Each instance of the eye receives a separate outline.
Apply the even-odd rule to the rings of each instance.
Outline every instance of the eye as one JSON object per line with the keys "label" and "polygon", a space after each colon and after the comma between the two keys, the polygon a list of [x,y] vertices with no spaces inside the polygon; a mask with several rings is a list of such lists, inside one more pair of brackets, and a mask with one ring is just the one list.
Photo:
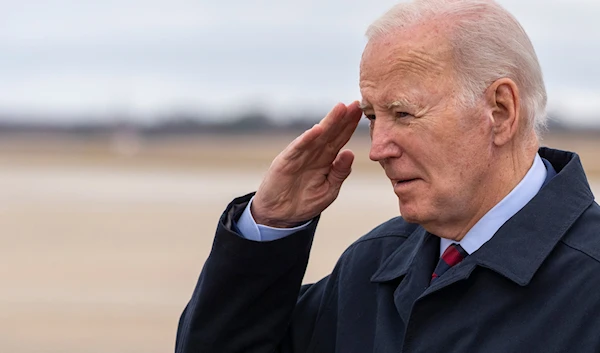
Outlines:
{"label": "eye", "polygon": [[404,112],[396,112],[395,115],[397,118],[406,118],[411,116],[411,114]]}
{"label": "eye", "polygon": [[372,121],[376,119],[376,116],[373,114],[365,114],[365,118],[369,120],[370,121]]}

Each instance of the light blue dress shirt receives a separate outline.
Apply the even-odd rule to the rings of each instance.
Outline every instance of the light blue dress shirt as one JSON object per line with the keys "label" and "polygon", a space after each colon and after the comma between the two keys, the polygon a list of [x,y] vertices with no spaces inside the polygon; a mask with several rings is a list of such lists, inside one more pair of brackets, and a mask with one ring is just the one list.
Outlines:
{"label": "light blue dress shirt", "polygon": [[307,227],[311,222],[311,221],[299,226],[292,228],[275,228],[256,224],[250,210],[254,198],[253,196],[237,223],[237,226],[242,236],[247,239],[251,240],[264,242],[265,241],[274,241],[283,238]]}
{"label": "light blue dress shirt", "polygon": [[[540,156],[536,154],[532,167],[518,185],[503,199],[487,213],[473,226],[459,243],[467,253],[471,254],[477,250],[485,243],[490,240],[500,227],[527,204],[541,189],[547,177],[547,170]],[[236,224],[243,238],[256,241],[273,241],[290,235],[308,226],[310,221],[303,225],[293,228],[280,229],[256,224],[250,210],[251,200]],[[455,243],[452,239],[440,238],[440,256],[450,244]]]}

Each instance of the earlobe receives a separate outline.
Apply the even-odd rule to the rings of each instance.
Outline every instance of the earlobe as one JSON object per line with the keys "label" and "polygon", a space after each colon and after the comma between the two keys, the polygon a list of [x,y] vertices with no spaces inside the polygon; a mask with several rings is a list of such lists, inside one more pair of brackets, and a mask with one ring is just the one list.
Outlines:
{"label": "earlobe", "polygon": [[520,122],[520,104],[518,88],[512,79],[504,78],[498,80],[491,85],[488,91],[492,112],[491,118],[493,127],[494,142],[498,147],[506,144],[513,140],[519,128]]}

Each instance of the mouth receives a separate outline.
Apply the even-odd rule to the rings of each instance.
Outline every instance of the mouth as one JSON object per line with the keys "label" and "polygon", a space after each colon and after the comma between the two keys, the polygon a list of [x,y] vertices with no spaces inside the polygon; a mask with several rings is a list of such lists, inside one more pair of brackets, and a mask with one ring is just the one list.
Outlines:
{"label": "mouth", "polygon": [[392,183],[394,186],[407,184],[418,180],[418,178],[413,178],[409,179],[397,180],[392,180]]}
{"label": "mouth", "polygon": [[396,192],[400,192],[405,191],[411,188],[414,184],[420,180],[419,178],[411,178],[413,179],[393,180],[392,181],[393,187]]}

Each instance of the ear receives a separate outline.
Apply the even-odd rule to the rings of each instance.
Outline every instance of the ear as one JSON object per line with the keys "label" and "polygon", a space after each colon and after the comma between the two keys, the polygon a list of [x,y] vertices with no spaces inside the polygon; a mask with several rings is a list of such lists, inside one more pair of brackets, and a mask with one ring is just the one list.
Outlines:
{"label": "ear", "polygon": [[503,78],[494,82],[486,91],[486,99],[491,109],[491,117],[493,129],[493,136],[494,142],[498,147],[506,144],[513,140],[519,129],[522,117],[520,113],[520,98],[518,88],[514,81],[508,78]]}

